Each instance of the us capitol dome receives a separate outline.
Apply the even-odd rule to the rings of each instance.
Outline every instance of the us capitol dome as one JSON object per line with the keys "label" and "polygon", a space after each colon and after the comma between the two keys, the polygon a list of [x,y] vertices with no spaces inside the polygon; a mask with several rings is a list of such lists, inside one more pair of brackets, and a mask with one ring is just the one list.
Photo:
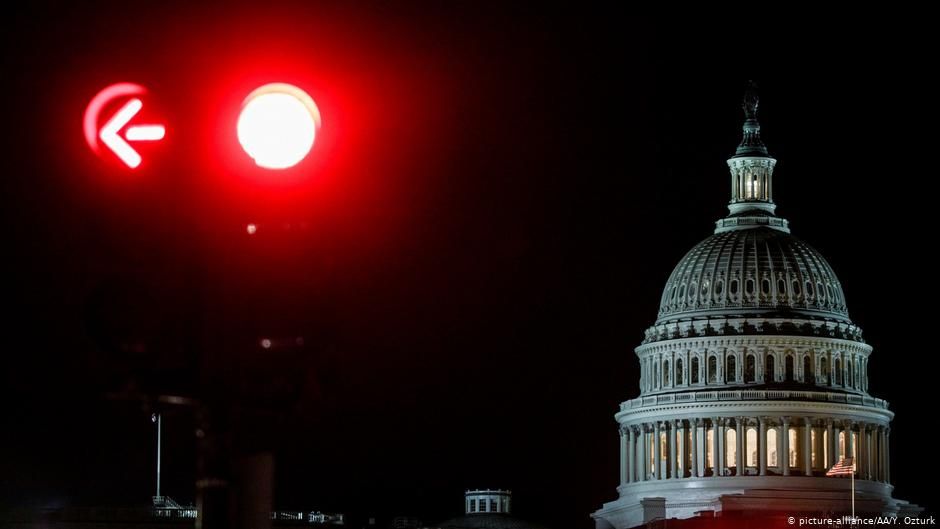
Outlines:
{"label": "us capitol dome", "polygon": [[757,116],[758,98],[752,84],[744,98],[743,140],[729,161],[731,192],[728,216],[716,222],[714,233],[689,251],[671,273],[661,297],[658,316],[635,351],[641,367],[639,397],[622,403],[615,417],[620,429],[619,497],[593,513],[597,529],[628,528],[661,519],[706,516],[767,516],[850,512],[851,480],[848,476],[827,477],[825,472],[844,457],[853,457],[856,464],[855,509],[858,515],[915,515],[923,509],[892,497],[889,456],[890,422],[894,415],[887,402],[868,394],[868,360],[872,350],[849,317],[843,289],[831,266],[817,250],[791,234],[787,221],[775,215],[772,184],[775,161],[762,141]]}

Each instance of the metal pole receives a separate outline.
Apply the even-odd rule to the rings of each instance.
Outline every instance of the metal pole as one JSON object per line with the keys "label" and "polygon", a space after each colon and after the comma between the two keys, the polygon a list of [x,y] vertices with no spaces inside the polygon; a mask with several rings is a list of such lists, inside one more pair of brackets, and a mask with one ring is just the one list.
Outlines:
{"label": "metal pole", "polygon": [[156,414],[157,430],[157,441],[156,464],[156,499],[159,500],[161,499],[160,483],[161,479],[161,459],[162,415],[158,413]]}
{"label": "metal pole", "polygon": [[852,473],[851,476],[851,491],[852,497],[851,501],[852,513],[852,519],[853,527],[855,524],[855,500],[854,485],[855,467],[855,463],[853,459]]}

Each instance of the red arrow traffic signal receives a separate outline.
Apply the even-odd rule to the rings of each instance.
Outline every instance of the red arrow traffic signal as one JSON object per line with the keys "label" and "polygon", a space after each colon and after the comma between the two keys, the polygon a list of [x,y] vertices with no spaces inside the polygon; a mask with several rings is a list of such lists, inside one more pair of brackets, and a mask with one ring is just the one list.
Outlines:
{"label": "red arrow traffic signal", "polygon": [[[89,147],[97,154],[102,154],[98,139],[128,167],[134,169],[142,163],[141,155],[127,142],[132,141],[155,141],[163,139],[165,135],[165,127],[161,125],[143,125],[127,126],[143,107],[143,102],[137,97],[132,97],[98,129],[98,124],[102,110],[118,98],[143,95],[147,92],[142,86],[130,83],[120,83],[110,86],[98,93],[87,106],[84,118],[84,133]],[[120,135],[124,129],[124,138]]]}

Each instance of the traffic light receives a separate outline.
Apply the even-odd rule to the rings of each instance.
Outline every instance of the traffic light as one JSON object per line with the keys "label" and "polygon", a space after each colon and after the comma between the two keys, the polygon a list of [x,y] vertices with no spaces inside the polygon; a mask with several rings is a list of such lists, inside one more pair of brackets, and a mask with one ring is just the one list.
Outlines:
{"label": "traffic light", "polygon": [[[313,99],[302,89],[288,83],[268,83],[254,90],[243,100],[235,132],[243,151],[261,168],[278,170],[293,167],[305,158],[313,146],[321,121],[319,110]],[[83,118],[83,133],[88,147],[102,159],[116,158],[130,169],[137,169],[143,162],[143,157],[130,143],[164,140],[167,128],[162,124],[142,124],[132,123],[143,108],[148,91],[139,84],[123,82],[110,85],[97,93],[87,105]]]}
{"label": "traffic light", "polygon": [[320,125],[320,116],[316,105],[309,95],[298,87],[284,83],[272,83],[260,87],[247,96],[241,110],[237,124],[237,136],[242,147],[258,166],[269,169],[284,169],[296,165],[308,154],[315,140],[316,132]]}
{"label": "traffic light", "polygon": [[147,91],[143,86],[132,83],[116,83],[101,90],[87,105],[83,118],[83,133],[90,149],[101,157],[115,157],[130,169],[135,169],[142,164],[141,154],[128,142],[151,141],[163,140],[166,132],[163,124],[130,124],[141,111],[144,105],[142,98],[146,97]]}

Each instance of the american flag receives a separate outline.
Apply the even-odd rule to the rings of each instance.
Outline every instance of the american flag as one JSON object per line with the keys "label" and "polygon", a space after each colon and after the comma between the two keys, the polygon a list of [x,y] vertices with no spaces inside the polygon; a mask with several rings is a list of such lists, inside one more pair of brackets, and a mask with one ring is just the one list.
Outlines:
{"label": "american flag", "polygon": [[826,474],[827,476],[848,475],[853,474],[855,470],[853,457],[847,457],[843,458],[829,469]]}

